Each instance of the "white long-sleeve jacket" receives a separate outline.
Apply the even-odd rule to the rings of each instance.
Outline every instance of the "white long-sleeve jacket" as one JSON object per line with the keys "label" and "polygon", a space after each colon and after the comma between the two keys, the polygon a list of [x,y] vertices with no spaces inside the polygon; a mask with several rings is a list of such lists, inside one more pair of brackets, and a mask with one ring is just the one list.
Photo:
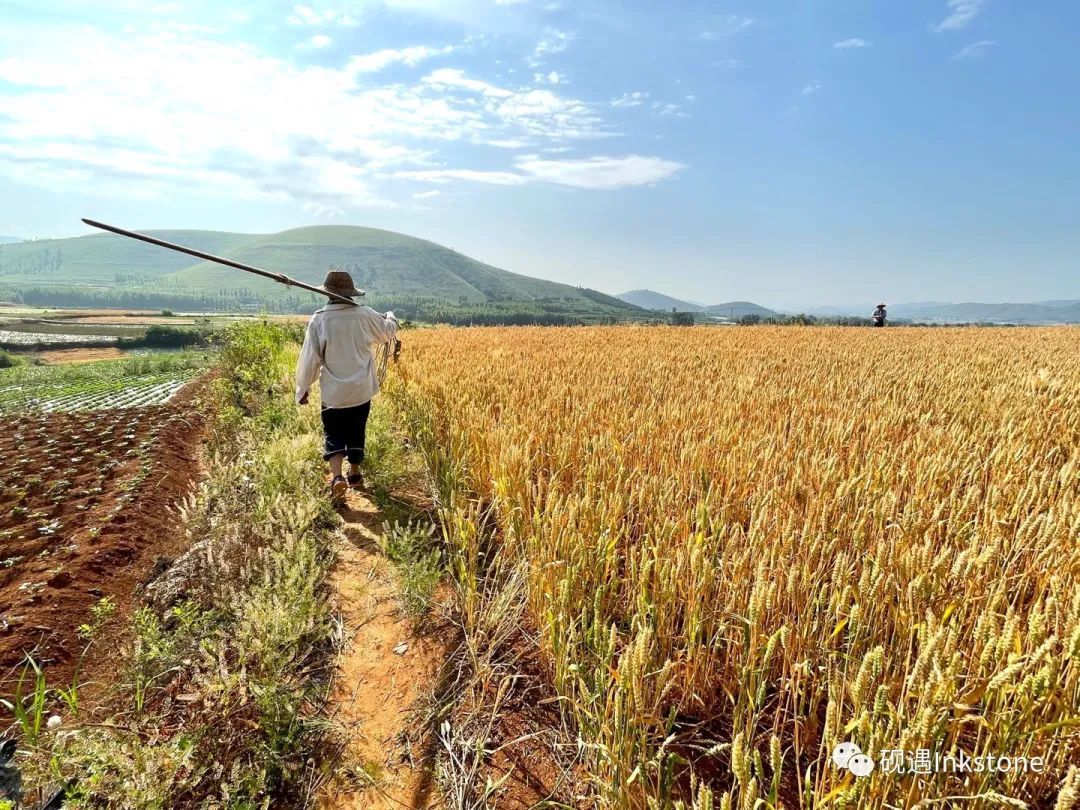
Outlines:
{"label": "white long-sleeve jacket", "polygon": [[320,384],[322,406],[328,408],[344,408],[360,405],[370,400],[379,390],[374,347],[395,338],[398,324],[392,312],[382,315],[367,306],[330,303],[314,313],[309,322],[296,371],[296,401],[300,402],[318,377]]}

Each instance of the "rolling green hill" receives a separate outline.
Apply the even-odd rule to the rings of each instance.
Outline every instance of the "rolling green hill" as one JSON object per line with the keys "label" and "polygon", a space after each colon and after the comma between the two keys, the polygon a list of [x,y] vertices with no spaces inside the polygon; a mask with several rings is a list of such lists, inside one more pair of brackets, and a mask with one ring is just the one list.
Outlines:
{"label": "rolling green hill", "polygon": [[[642,309],[598,292],[508,272],[428,241],[385,230],[350,226],[310,226],[267,235],[201,231],[148,231],[152,235],[318,285],[331,265],[348,269],[373,305],[394,306],[408,317],[441,318],[457,322],[574,322],[647,317]],[[20,298],[28,304],[164,307],[187,309],[309,311],[320,304],[318,297],[255,276],[112,234],[0,245],[0,298]]]}

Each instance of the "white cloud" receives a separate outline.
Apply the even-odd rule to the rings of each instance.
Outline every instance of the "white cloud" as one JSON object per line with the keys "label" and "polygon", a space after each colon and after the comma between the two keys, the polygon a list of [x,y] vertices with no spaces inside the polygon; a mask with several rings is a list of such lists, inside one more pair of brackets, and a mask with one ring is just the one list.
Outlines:
{"label": "white cloud", "polygon": [[801,92],[803,96],[810,96],[820,91],[824,87],[820,81],[814,81],[803,88]]}
{"label": "white cloud", "polygon": [[839,41],[834,44],[834,48],[839,49],[863,49],[872,47],[872,44],[867,40],[859,38],[852,38],[840,41]]}
{"label": "white cloud", "polygon": [[436,184],[446,184],[456,180],[507,186],[518,186],[539,182],[589,190],[611,190],[654,184],[671,176],[684,168],[683,164],[653,156],[642,156],[633,154],[622,157],[601,156],[582,159],[547,159],[534,155],[522,155],[515,162],[516,171],[481,171],[462,169],[415,170],[396,172],[393,177]]}
{"label": "white cloud", "polygon": [[740,33],[752,26],[755,21],[753,17],[732,14],[716,29],[710,29],[702,31],[698,36],[699,39],[707,41],[714,41],[731,37]]}
{"label": "white cloud", "polygon": [[549,56],[565,51],[573,40],[575,36],[567,32],[550,27],[545,29],[533,52],[532,56],[528,61],[531,66],[535,67],[541,64]]}
{"label": "white cloud", "polygon": [[301,211],[318,220],[337,220],[343,218],[345,213],[340,207],[310,201],[302,203]]}
{"label": "white cloud", "polygon": [[617,99],[613,99],[610,103],[612,107],[634,107],[642,105],[649,97],[649,93],[640,91],[635,91],[630,93],[625,93]]}
{"label": "white cloud", "polygon": [[558,71],[552,70],[546,74],[540,73],[534,73],[533,76],[534,83],[541,84],[557,85],[566,83],[565,75],[559,73]]}
{"label": "white cloud", "polygon": [[947,0],[948,16],[934,28],[939,32],[962,29],[968,26],[981,11],[988,0]]}
{"label": "white cloud", "polygon": [[684,168],[682,164],[657,157],[633,155],[622,157],[598,157],[582,159],[549,160],[537,157],[523,158],[516,163],[518,169],[538,180],[582,189],[608,190],[653,184],[669,177]]}
{"label": "white cloud", "polygon": [[[655,156],[595,157],[579,161],[545,160],[534,155],[511,158],[508,149],[551,155],[581,141],[606,139],[620,134],[602,115],[610,107],[563,96],[562,74],[554,71],[560,83],[523,87],[485,81],[458,68],[438,68],[412,82],[371,83],[377,71],[393,64],[416,64],[450,49],[419,46],[356,56],[339,67],[294,63],[244,44],[226,43],[188,31],[126,36],[83,27],[25,27],[5,31],[0,78],[0,175],[52,189],[95,189],[105,194],[151,200],[180,194],[296,204],[313,216],[328,218],[354,207],[397,205],[394,178],[428,183],[475,182],[512,186],[544,181],[584,188],[614,188],[652,182],[676,171],[679,165]],[[489,159],[481,164],[457,163],[441,153],[459,144],[486,149]],[[611,103],[615,106],[636,106],[648,97],[639,91]]]}
{"label": "white cloud", "polygon": [[485,145],[491,146],[496,148],[513,150],[526,148],[533,145],[530,141],[519,139],[509,138],[507,139],[493,139],[484,141]]}
{"label": "white cloud", "polygon": [[292,12],[286,20],[290,25],[305,26],[316,26],[339,25],[349,27],[359,24],[357,19],[349,13],[334,9],[316,9],[307,5],[299,4],[294,6]]}
{"label": "white cloud", "polygon": [[508,98],[513,96],[514,92],[482,80],[468,78],[462,70],[454,68],[445,68],[436,70],[422,78],[422,82],[444,91],[453,90],[479,94],[495,98]]}
{"label": "white cloud", "polygon": [[991,49],[997,45],[996,41],[988,40],[983,40],[968,45],[952,56],[953,60],[960,60],[977,59],[983,56]]}
{"label": "white cloud", "polygon": [[687,113],[683,112],[680,105],[673,103],[666,103],[655,101],[651,104],[651,108],[656,114],[664,116],[690,117]]}
{"label": "white cloud", "polygon": [[475,182],[507,186],[517,186],[528,182],[528,177],[512,172],[463,169],[437,169],[435,170],[412,170],[396,172],[389,176],[393,178],[440,184],[447,184],[453,181]]}
{"label": "white cloud", "polygon": [[433,189],[415,193],[411,196],[415,199],[431,199],[442,195],[442,191]]}
{"label": "white cloud", "polygon": [[333,42],[332,38],[326,35],[319,34],[313,36],[308,40],[296,46],[301,49],[321,49],[329,46]]}
{"label": "white cloud", "polygon": [[371,53],[352,57],[348,64],[348,70],[354,73],[372,73],[380,71],[393,64],[400,63],[410,67],[414,67],[424,61],[437,56],[448,54],[454,52],[454,46],[447,46],[440,48],[434,48],[426,46],[416,46],[397,49],[384,49]]}

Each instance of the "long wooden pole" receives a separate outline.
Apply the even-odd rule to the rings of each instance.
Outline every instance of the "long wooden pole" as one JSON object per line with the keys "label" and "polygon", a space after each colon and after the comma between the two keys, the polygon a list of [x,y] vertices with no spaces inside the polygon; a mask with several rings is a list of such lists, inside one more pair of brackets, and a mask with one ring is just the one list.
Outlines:
{"label": "long wooden pole", "polygon": [[148,235],[128,230],[89,219],[83,217],[82,222],[93,227],[110,232],[183,253],[206,260],[265,277],[288,286],[293,286],[325,296],[336,302],[355,305],[355,301],[347,297],[298,281],[280,273],[276,273],[218,256],[156,238]]}

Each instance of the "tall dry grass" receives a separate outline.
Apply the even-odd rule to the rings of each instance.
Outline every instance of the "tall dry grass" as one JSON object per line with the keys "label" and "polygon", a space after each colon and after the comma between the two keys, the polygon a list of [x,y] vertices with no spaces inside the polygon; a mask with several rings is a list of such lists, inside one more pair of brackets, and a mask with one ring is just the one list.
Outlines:
{"label": "tall dry grass", "polygon": [[[943,806],[1049,805],[1059,793],[1068,807],[1067,766],[1080,755],[1080,329],[858,329],[824,328],[680,329],[619,327],[580,329],[507,328],[414,331],[389,391],[407,416],[434,469],[467,617],[484,572],[499,562],[528,561],[527,607],[565,708],[578,728],[599,805],[668,807],[679,797],[698,807],[910,807],[924,801]],[[882,773],[858,780],[828,763],[833,745],[850,738],[875,758],[886,749],[1045,756],[1044,773],[984,773],[958,777]]]}

